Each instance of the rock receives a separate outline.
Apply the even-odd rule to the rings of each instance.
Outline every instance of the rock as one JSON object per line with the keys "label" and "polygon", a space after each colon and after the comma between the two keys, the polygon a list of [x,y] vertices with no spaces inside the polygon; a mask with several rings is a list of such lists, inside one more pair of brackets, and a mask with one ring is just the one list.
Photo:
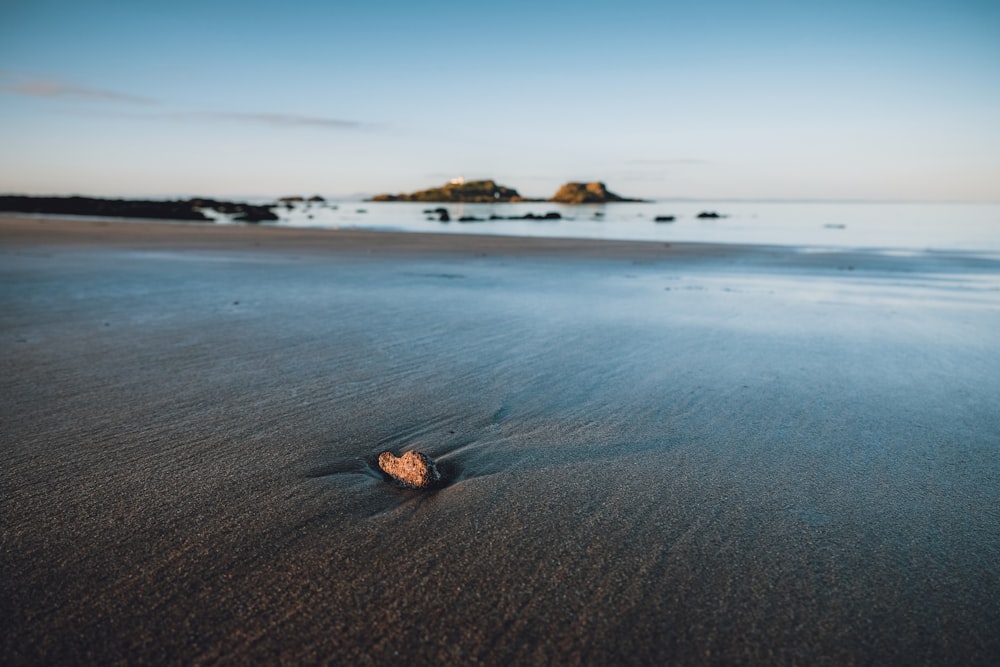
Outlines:
{"label": "rock", "polygon": [[492,180],[452,182],[440,187],[423,190],[408,194],[382,194],[372,197],[371,201],[397,201],[481,203],[514,202],[525,201],[516,190],[498,184]]}
{"label": "rock", "polygon": [[184,200],[133,200],[93,198],[76,196],[62,197],[0,196],[0,211],[32,213],[66,214],[91,216],[202,221],[212,221],[203,211],[212,210],[232,217],[236,220],[251,222],[279,220],[272,210],[273,206],[199,198]]}
{"label": "rock", "polygon": [[654,218],[654,222],[674,222],[676,218],[672,215],[661,215]]}
{"label": "rock", "polygon": [[549,201],[557,203],[572,204],[582,204],[616,202],[635,202],[643,200],[625,198],[607,190],[605,184],[601,182],[582,183],[578,182],[571,182],[563,185]]}
{"label": "rock", "polygon": [[421,452],[409,451],[398,457],[387,451],[379,454],[378,463],[381,470],[401,484],[413,488],[426,488],[441,480],[441,476],[432,459]]}
{"label": "rock", "polygon": [[245,204],[237,204],[234,208],[234,215],[232,219],[236,221],[255,223],[265,221],[276,221],[280,218],[268,206],[264,206]]}
{"label": "rock", "polygon": [[562,215],[558,212],[548,212],[544,214],[536,214],[532,212],[529,212],[519,216],[509,216],[505,217],[496,215],[490,217],[491,220],[558,220],[562,219]]}
{"label": "rock", "polygon": [[700,219],[716,219],[724,217],[720,214],[714,211],[705,211],[699,213],[696,217]]}
{"label": "rock", "polygon": [[319,203],[323,203],[326,201],[323,197],[318,195],[314,195],[307,200],[308,202]]}

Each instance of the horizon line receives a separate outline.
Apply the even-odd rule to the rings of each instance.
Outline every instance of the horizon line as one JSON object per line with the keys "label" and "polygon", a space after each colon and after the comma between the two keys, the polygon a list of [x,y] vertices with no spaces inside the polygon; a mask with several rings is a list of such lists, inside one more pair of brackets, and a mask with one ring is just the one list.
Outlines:
{"label": "horizon line", "polygon": [[[571,206],[592,206],[666,203],[671,202],[755,203],[850,204],[908,204],[999,205],[1000,200],[940,199],[875,198],[787,197],[743,197],[641,196],[641,201],[573,204]],[[126,195],[100,195],[75,192],[58,194],[51,192],[35,193],[0,191],[0,196],[55,197],[86,197],[98,199],[146,199],[153,200],[186,199],[269,200],[277,202],[280,198],[295,196],[320,196],[327,200],[354,201],[369,199],[378,193],[362,192],[331,194],[309,191],[282,194],[263,195],[257,194],[210,194],[183,192],[130,194]],[[523,202],[436,202],[442,204],[470,204],[481,203],[491,205],[518,203],[547,203],[555,205],[568,205],[549,201],[543,197],[533,201]],[[432,202],[372,202],[391,204]]]}

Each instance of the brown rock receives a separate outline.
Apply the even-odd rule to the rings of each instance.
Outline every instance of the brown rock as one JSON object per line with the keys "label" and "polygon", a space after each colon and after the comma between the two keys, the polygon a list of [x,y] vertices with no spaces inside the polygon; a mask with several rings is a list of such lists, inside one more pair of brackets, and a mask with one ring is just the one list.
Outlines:
{"label": "brown rock", "polygon": [[571,204],[605,203],[610,202],[633,202],[642,200],[629,199],[608,191],[604,183],[598,182],[581,183],[577,182],[571,182],[563,185],[549,201],[558,203]]}
{"label": "brown rock", "polygon": [[381,453],[378,458],[378,463],[381,470],[402,484],[414,488],[425,488],[440,480],[440,475],[432,459],[423,453],[415,451],[409,451],[398,457],[387,451]]}
{"label": "brown rock", "polygon": [[527,201],[515,190],[498,184],[493,180],[463,181],[449,183],[441,187],[424,190],[408,194],[382,194],[372,197],[371,201],[400,201],[433,202],[492,203]]}

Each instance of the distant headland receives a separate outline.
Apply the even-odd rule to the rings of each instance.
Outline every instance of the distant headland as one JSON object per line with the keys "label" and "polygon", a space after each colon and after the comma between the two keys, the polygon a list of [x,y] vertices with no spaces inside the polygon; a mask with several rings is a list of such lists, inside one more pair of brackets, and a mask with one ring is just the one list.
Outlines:
{"label": "distant headland", "polygon": [[560,187],[553,197],[545,200],[526,198],[520,195],[516,189],[500,185],[493,180],[468,181],[458,178],[442,186],[405,194],[381,194],[373,196],[370,201],[381,202],[472,203],[507,203],[544,201],[565,204],[590,204],[616,202],[640,202],[644,200],[623,197],[608,190],[603,182],[569,182]]}
{"label": "distant headland", "polygon": [[60,197],[56,196],[37,196],[8,195],[0,197],[0,211],[40,214],[56,214],[122,218],[159,219],[190,221],[211,221],[204,211],[212,211],[229,216],[235,221],[252,223],[279,220],[271,205],[261,205],[201,198],[182,200],[141,200],[111,199],[75,196]]}

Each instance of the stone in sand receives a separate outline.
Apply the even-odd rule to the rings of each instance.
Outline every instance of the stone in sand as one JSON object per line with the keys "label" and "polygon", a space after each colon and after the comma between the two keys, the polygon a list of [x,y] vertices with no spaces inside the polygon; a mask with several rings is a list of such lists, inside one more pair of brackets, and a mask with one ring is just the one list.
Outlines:
{"label": "stone in sand", "polygon": [[415,488],[425,488],[440,480],[440,475],[432,459],[421,452],[413,451],[407,452],[399,457],[387,451],[380,454],[378,460],[379,468],[402,484]]}

